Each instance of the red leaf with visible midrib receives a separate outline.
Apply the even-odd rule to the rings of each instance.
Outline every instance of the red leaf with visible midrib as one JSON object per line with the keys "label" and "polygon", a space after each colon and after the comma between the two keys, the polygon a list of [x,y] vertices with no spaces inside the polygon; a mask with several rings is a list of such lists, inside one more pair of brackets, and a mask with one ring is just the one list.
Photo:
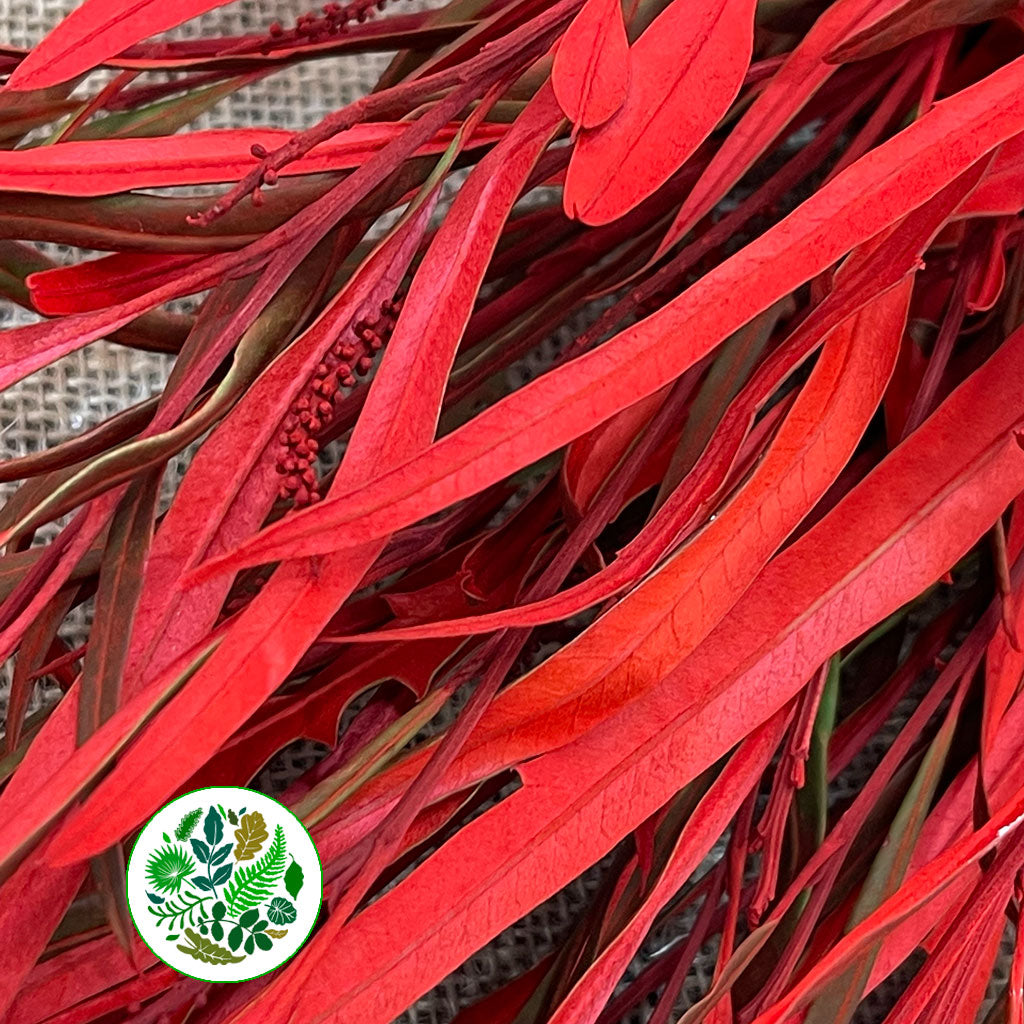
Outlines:
{"label": "red leaf with visible midrib", "polygon": [[35,1024],[39,1021],[49,1019],[99,993],[124,983],[137,974],[139,968],[144,970],[156,964],[156,958],[139,938],[133,945],[133,953],[138,967],[134,966],[121,950],[113,936],[105,936],[87,941],[38,964],[29,974],[22,992],[14,1003],[3,1024]]}
{"label": "red leaf with visible midrib", "polygon": [[[631,701],[658,676],[652,665],[666,672],[692,651],[729,609],[784,538],[841,469],[873,413],[893,363],[905,312],[909,281],[834,331],[806,387],[751,480],[711,524],[687,547],[577,639],[496,698],[450,773],[446,786],[456,788],[579,738]],[[416,755],[373,781],[351,810],[356,818],[376,814],[381,800],[392,799],[418,764]],[[640,662],[646,665],[642,677],[636,669]]]}
{"label": "red leaf with visible midrib", "polygon": [[[155,588],[144,588],[140,608],[152,612],[143,629],[147,651],[132,648],[125,674],[134,697],[59,769],[53,767],[61,761],[36,754],[39,742],[33,743],[10,785],[0,795],[0,809],[10,800],[21,800],[15,794],[37,792],[44,781],[52,776],[50,792],[52,799],[49,809],[37,804],[32,825],[19,837],[6,833],[13,841],[7,852],[16,858],[44,823],[52,821],[59,807],[56,779],[66,783],[70,792],[76,792],[135,732],[153,711],[181,684],[179,675],[185,667],[194,671],[197,651],[207,656],[220,638],[209,636],[227,589],[214,594],[200,609],[175,607],[178,593],[177,579],[183,565],[217,538],[217,530],[238,488],[249,482],[249,470],[264,452],[248,453],[253,440],[263,430],[270,455],[265,469],[269,477],[274,478],[274,455],[270,443],[279,422],[266,414],[287,387],[302,387],[284,376],[286,382],[275,389],[273,376],[268,372],[260,381],[270,378],[269,394],[263,395],[257,386],[250,391],[246,405],[254,404],[259,428],[246,430],[244,415],[237,443],[240,450],[239,462],[249,453],[231,494],[225,495],[226,483],[222,461],[223,451],[204,444],[197,462],[212,451],[215,470],[208,502],[215,502],[213,516],[200,500],[198,504],[205,517],[200,518],[195,508],[184,512],[179,501],[173,505],[184,518],[176,537],[172,537],[162,560],[167,576],[156,573]],[[317,585],[316,575],[305,565],[286,568],[274,576],[243,616],[233,623],[233,636],[242,636],[236,653],[243,664],[249,653],[264,673],[273,676],[289,654],[276,646],[277,659],[264,659],[257,639],[270,629],[275,640],[279,638],[278,628],[297,648],[291,655],[296,660],[309,645],[299,626],[312,630],[311,640],[346,597],[347,575],[331,581],[342,596],[335,597],[334,589]],[[285,365],[295,373],[305,367],[308,376],[333,338],[359,316],[376,311],[404,273],[442,182],[434,179],[406,212],[405,219],[365,261],[364,273],[386,292],[378,294],[358,276],[336,299],[336,307],[325,311],[323,328],[328,334],[312,337],[304,348],[294,344],[283,356],[295,356],[299,365],[285,361]],[[77,688],[60,703],[47,722],[43,732],[49,731],[53,742],[74,743],[73,721],[78,695]],[[428,114],[409,129],[420,133],[407,138],[412,142],[437,129],[440,116]],[[269,505],[277,486],[270,484],[264,508],[255,507],[256,523]],[[282,625],[282,607],[293,616],[298,626],[290,629]],[[88,525],[98,505],[102,511],[105,497],[89,506],[84,519]],[[90,544],[104,521],[93,527],[93,534],[77,540],[81,545]],[[61,321],[65,324],[98,319],[88,314]],[[155,545],[150,559],[148,579],[153,583],[153,564],[158,551]],[[177,616],[176,629],[163,628],[170,614]],[[268,483],[263,477],[252,490],[264,497],[259,487]],[[253,515],[252,492],[244,513]],[[200,474],[198,490],[209,484]],[[193,632],[197,618],[202,628]],[[358,177],[358,172],[346,180],[350,183]],[[338,560],[341,568],[348,564],[343,558]],[[135,633],[139,633],[141,623],[137,620]],[[360,570],[352,585],[359,582]],[[280,360],[270,369],[280,368]],[[369,271],[370,266],[383,276]],[[309,344],[317,346],[309,353]]]}
{"label": "red leaf with visible midrib", "polygon": [[[765,386],[756,378],[729,410],[721,426],[746,425],[785,378],[827,334],[826,351],[792,411],[751,478],[685,550],[665,565],[649,583],[666,588],[679,607],[695,591],[703,592],[707,581],[695,577],[687,566],[716,565],[730,552],[729,559],[741,567],[731,577],[728,589],[714,589],[718,601],[754,575],[840,471],[875,410],[894,364],[905,311],[910,267],[935,227],[911,230],[907,246],[893,244],[883,250],[888,258],[901,251],[902,259],[865,259],[860,273],[852,273],[785,344],[765,366]],[[565,618],[639,580],[656,566],[665,549],[693,515],[694,504],[706,488],[711,491],[735,456],[740,438],[716,439],[709,452],[723,454],[700,465],[700,478],[691,477],[607,569],[545,601],[453,620],[392,628],[354,638],[363,642],[441,635],[464,635],[491,629],[538,624]],[[894,287],[900,277],[906,280],[892,299],[876,297],[858,317],[853,304],[864,301],[866,284],[871,275],[882,290]],[[696,611],[682,615],[685,631],[711,625]],[[635,619],[628,629],[634,638],[622,646],[616,639],[612,649],[624,655],[641,636]],[[604,625],[629,612],[632,594],[607,613]],[[862,362],[849,353],[852,331],[858,332]],[[672,643],[681,655],[681,635],[677,632]],[[547,662],[552,668],[571,645]],[[939,205],[938,217],[948,212],[948,206]],[[847,266],[856,267],[856,255]]]}
{"label": "red leaf with visible midrib", "polygon": [[[203,130],[179,136],[71,141],[40,148],[0,151],[0,189],[72,196],[96,196],[135,189],[232,181],[251,171],[256,163],[250,147],[261,144],[270,152],[292,139],[291,132],[268,129]],[[282,175],[312,174],[358,167],[409,129],[407,123],[362,123],[321,144],[280,171]],[[448,125],[415,151],[416,156],[443,152],[454,139],[458,126]],[[506,125],[482,125],[469,142],[471,146],[490,144],[505,136]]]}
{"label": "red leaf with visible midrib", "polygon": [[[1024,653],[1016,647],[1024,633],[1024,591],[1018,588],[1005,598],[1003,623],[990,643],[985,662],[985,681],[981,733],[981,751],[986,793],[997,784],[998,778],[990,762],[994,744],[1002,733],[1000,725],[1017,692],[1018,687],[1024,675]],[[1014,504],[1010,528],[1006,539],[1007,559],[1012,565],[1024,550],[1024,501],[1018,499]],[[1007,631],[1007,625],[1016,633],[1011,637]]]}
{"label": "red leaf with visible midrib", "polygon": [[51,31],[16,68],[9,79],[8,88],[19,90],[40,89],[66,81],[92,68],[143,39],[173,27],[224,4],[229,0],[142,0],[85,0]]}
{"label": "red leaf with visible midrib", "polygon": [[1024,206],[1024,133],[1006,141],[999,149],[983,180],[963,208],[962,215],[1006,215],[1015,216]]}
{"label": "red leaf with visible midrib", "polygon": [[[384,1024],[490,938],[596,861],[689,781],[792,698],[824,659],[919,593],[968,550],[1024,484],[1024,453],[1013,431],[1024,415],[1024,331],[1019,331],[838,506],[771,563],[715,632],[668,678],[608,722],[578,740],[522,766],[523,787],[452,838],[426,862],[322,945],[315,936],[299,958],[307,968],[305,984],[285,1010],[295,1018]],[[257,1002],[234,1024],[275,1024],[285,1018],[274,1004]],[[974,857],[995,838],[994,828],[966,846]],[[963,846],[944,856],[943,864],[958,863]]]}
{"label": "red leaf with visible midrib", "polygon": [[480,490],[572,440],[670,382],[746,322],[854,248],[920,206],[1003,141],[1024,128],[1024,57],[939,105],[915,123],[847,168],[777,225],[711,271],[664,308],[577,359],[546,374],[491,407],[402,466],[349,493],[301,511],[269,527],[234,553],[199,570],[198,578],[282,558],[333,550],[400,528]]}
{"label": "red leaf with visible midrib", "polygon": [[870,18],[860,24],[829,53],[827,59],[835,63],[861,60],[892,49],[909,40],[930,32],[949,27],[979,23],[996,18],[1018,7],[1018,0],[918,0],[887,0],[871,12]]}
{"label": "red leaf with visible midrib", "polygon": [[662,251],[683,237],[734,185],[838,68],[825,62],[825,55],[873,6],[877,0],[839,0],[826,10],[744,114],[711,160],[681,208],[662,245]]}
{"label": "red leaf with visible midrib", "polygon": [[626,213],[668,180],[707,137],[735,99],[749,65],[753,42],[753,0],[675,0],[647,29],[630,50],[631,82],[625,101],[616,114],[599,128],[582,131],[571,158],[563,198],[566,212],[590,224],[604,224]]}
{"label": "red leaf with visible midrib", "polygon": [[593,128],[607,121],[625,102],[630,75],[630,55],[620,0],[588,0],[561,40],[555,54],[552,70],[552,83],[556,97],[563,111],[578,127]]}
{"label": "red leaf with visible midrib", "polygon": [[[376,539],[355,552],[344,552],[327,559],[285,564],[229,628],[220,647],[195,674],[184,689],[152,723],[156,728],[126,754],[69,821],[59,857],[86,857],[83,846],[107,847],[112,831],[122,836],[207,760],[220,744],[272,693],[359,582],[384,545]],[[449,369],[492,253],[506,219],[534,165],[562,120],[550,90],[542,90],[517,120],[502,143],[479,164],[464,185],[414,277],[400,317],[343,460],[334,488],[425,447],[433,435]],[[80,763],[68,762],[65,782],[73,789],[84,767],[121,730],[129,731],[146,701],[123,709],[114,729],[99,733],[94,749],[79,747]],[[26,821],[50,813],[38,805],[30,810]],[[124,786],[133,792],[131,806],[123,798]],[[155,752],[174,747],[173,759]],[[103,823],[102,829],[88,820],[96,815]]]}
{"label": "red leaf with visible midrib", "polygon": [[130,301],[165,283],[180,271],[203,259],[202,255],[184,254],[115,253],[108,256],[68,266],[33,273],[26,279],[33,303],[38,311],[48,316],[59,316],[96,310]]}
{"label": "red leaf with visible midrib", "polygon": [[663,871],[644,898],[636,912],[613,938],[579,980],[551,1018],[551,1024],[591,1024],[609,998],[661,909],[686,883],[717,841],[771,759],[784,735],[790,716],[781,711],[751,734],[739,747],[688,819]]}

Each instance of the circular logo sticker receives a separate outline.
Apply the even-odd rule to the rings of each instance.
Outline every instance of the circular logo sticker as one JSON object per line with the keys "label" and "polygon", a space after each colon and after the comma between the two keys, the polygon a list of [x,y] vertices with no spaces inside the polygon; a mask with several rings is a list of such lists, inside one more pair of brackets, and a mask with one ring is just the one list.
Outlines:
{"label": "circular logo sticker", "polygon": [[287,808],[261,793],[238,787],[214,787],[194,791],[169,803],[146,824],[132,850],[127,869],[127,900],[136,928],[151,951],[166,964],[185,975],[209,982],[239,982],[255,978],[281,965],[300,949],[317,919],[322,899],[322,869],[316,849],[303,824]]}

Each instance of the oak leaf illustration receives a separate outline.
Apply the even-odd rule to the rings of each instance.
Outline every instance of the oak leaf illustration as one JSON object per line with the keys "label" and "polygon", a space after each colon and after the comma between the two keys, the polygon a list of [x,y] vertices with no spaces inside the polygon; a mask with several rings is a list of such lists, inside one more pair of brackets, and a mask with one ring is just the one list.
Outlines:
{"label": "oak leaf illustration", "polygon": [[269,836],[264,818],[259,812],[254,811],[242,816],[239,828],[234,833],[237,843],[234,853],[236,861],[245,861],[253,859]]}

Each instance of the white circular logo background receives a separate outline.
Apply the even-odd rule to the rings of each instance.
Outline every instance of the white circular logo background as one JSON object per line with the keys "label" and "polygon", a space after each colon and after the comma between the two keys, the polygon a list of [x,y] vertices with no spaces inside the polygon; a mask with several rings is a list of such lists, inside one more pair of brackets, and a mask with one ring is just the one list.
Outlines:
{"label": "white circular logo background", "polygon": [[186,975],[209,982],[238,982],[255,978],[281,965],[301,948],[317,919],[322,899],[322,869],[316,849],[302,822],[278,802],[258,792],[238,787],[214,787],[193,791],[167,804],[144,827],[130,855],[127,871],[127,900],[136,928],[153,953],[166,964]]}

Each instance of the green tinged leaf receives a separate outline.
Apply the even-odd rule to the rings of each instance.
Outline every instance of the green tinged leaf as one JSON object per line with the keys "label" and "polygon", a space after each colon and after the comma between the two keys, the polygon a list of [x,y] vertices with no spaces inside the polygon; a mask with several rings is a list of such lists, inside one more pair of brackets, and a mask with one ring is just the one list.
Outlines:
{"label": "green tinged leaf", "polygon": [[224,899],[228,908],[228,916],[237,917],[241,911],[247,911],[257,907],[268,899],[284,872],[286,855],[284,830],[281,826],[276,826],[273,842],[269,848],[260,859],[249,865],[239,867],[233,878],[224,891]]}
{"label": "green tinged leaf", "polygon": [[[910,866],[915,847],[931,807],[960,717],[965,688],[962,683],[941,727],[928,749],[913,781],[892,823],[885,841],[872,864],[847,924],[847,931],[851,931],[899,889]],[[882,945],[880,941],[863,952],[857,963],[833,981],[810,1007],[805,1020],[807,1024],[846,1024],[853,1016],[863,996],[874,964]]]}
{"label": "green tinged leaf", "polygon": [[177,949],[199,961],[215,965],[241,962],[245,957],[234,956],[232,952],[217,945],[214,941],[203,937],[190,928],[185,928],[185,934],[192,944],[192,946],[178,945]]}

